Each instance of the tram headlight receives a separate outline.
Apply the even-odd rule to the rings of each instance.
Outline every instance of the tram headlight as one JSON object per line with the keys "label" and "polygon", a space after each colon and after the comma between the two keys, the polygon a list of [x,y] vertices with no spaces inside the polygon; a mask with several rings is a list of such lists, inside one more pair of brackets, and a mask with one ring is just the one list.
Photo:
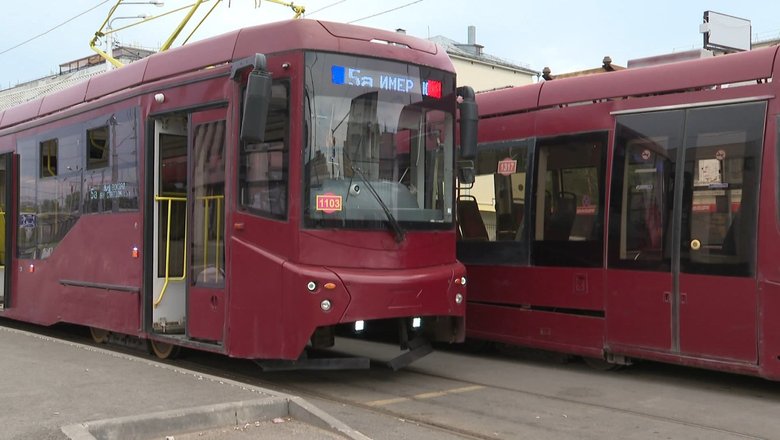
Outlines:
{"label": "tram headlight", "polygon": [[360,332],[364,330],[365,328],[365,322],[362,320],[360,320],[355,322],[354,327],[355,332]]}
{"label": "tram headlight", "polygon": [[467,280],[465,276],[463,276],[459,279],[461,280],[461,285],[464,286],[466,285]]}
{"label": "tram headlight", "polygon": [[412,327],[413,329],[417,329],[421,327],[421,318],[419,317],[414,317],[412,320]]}
{"label": "tram headlight", "polygon": [[322,310],[322,311],[327,312],[331,310],[332,306],[332,304],[330,300],[328,299],[324,299],[326,300],[321,301],[320,306]]}
{"label": "tram headlight", "polygon": [[455,298],[456,305],[457,304],[462,304],[464,298],[462,294],[460,293],[456,293]]}
{"label": "tram headlight", "polygon": [[313,292],[317,289],[317,285],[316,282],[312,281],[309,281],[307,285],[307,289],[308,291]]}

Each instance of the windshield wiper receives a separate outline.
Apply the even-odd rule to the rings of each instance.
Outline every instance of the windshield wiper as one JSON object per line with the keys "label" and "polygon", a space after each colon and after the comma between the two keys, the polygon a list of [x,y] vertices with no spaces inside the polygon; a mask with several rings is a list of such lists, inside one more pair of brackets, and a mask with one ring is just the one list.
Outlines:
{"label": "windshield wiper", "polygon": [[379,204],[383,210],[388,220],[388,224],[394,234],[396,243],[400,243],[403,242],[405,238],[405,232],[398,222],[395,217],[370,182],[364,175],[360,169],[352,165],[350,165],[351,170],[359,176],[361,180],[365,183],[369,191]]}

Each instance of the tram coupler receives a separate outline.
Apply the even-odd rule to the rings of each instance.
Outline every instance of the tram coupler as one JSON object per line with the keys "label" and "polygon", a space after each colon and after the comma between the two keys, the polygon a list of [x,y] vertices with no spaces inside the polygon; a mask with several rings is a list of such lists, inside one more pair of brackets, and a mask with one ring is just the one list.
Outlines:
{"label": "tram coupler", "polygon": [[413,362],[433,352],[433,348],[429,341],[422,337],[418,337],[401,345],[403,349],[407,347],[408,351],[394,358],[387,362],[387,366],[396,371],[407,366]]}
{"label": "tram coupler", "polygon": [[417,335],[414,339],[409,340],[409,324],[407,319],[399,319],[399,332],[400,346],[402,350],[409,350],[387,362],[387,366],[396,371],[407,366],[413,362],[431,353],[433,349],[429,341],[425,337]]}

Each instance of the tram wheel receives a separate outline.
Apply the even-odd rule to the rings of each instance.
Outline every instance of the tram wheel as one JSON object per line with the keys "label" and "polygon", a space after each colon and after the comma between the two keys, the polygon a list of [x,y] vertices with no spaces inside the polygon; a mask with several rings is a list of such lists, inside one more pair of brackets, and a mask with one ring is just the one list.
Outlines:
{"label": "tram wheel", "polygon": [[620,364],[609,362],[604,359],[588,357],[582,357],[583,361],[591,368],[600,371],[616,371],[621,369],[625,366]]}
{"label": "tram wheel", "polygon": [[175,359],[180,355],[181,351],[181,347],[176,345],[164,342],[153,340],[149,340],[150,351],[156,356],[160,359]]}
{"label": "tram wheel", "polygon": [[89,329],[92,338],[95,343],[99,344],[103,344],[108,341],[109,331],[107,330],[96,328],[91,326]]}

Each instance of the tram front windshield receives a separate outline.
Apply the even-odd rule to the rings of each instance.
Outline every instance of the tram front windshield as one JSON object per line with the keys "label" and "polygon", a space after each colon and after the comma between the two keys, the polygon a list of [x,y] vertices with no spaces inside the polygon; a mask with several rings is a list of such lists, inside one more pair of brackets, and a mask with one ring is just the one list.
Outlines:
{"label": "tram front windshield", "polygon": [[396,230],[445,229],[452,227],[454,114],[456,108],[455,79],[453,74],[420,66],[370,58],[309,51],[306,55],[304,113],[304,225],[310,228],[381,229],[393,223]]}

